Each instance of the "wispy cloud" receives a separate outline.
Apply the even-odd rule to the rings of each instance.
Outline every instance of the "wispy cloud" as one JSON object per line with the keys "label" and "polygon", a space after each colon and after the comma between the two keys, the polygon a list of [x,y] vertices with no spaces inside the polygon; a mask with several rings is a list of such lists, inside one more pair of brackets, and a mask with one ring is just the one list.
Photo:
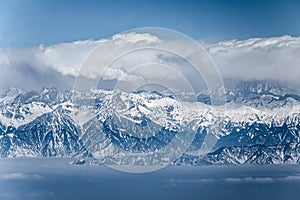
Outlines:
{"label": "wispy cloud", "polygon": [[5,174],[1,176],[0,175],[0,179],[7,180],[38,180],[42,179],[42,176],[35,174],[26,174],[18,172],[14,173]]}
{"label": "wispy cloud", "polygon": [[232,177],[212,178],[199,178],[183,179],[179,179],[171,178],[173,179],[169,179],[165,180],[166,186],[174,186],[185,184],[191,184],[195,185],[200,184],[207,184],[222,183],[245,184],[270,184],[278,182],[300,182],[300,175],[290,175],[292,176],[272,177],[250,177],[252,176],[246,177]]}
{"label": "wispy cloud", "polygon": [[246,177],[242,178],[225,178],[224,180],[225,182],[234,183],[271,183],[275,181],[276,181],[276,179],[268,177]]}

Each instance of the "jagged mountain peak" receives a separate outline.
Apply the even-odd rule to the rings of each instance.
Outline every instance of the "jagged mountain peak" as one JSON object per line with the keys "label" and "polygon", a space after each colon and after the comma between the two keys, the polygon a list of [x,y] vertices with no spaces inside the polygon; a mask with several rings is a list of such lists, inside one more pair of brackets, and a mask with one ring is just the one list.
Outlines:
{"label": "jagged mountain peak", "polygon": [[286,83],[281,83],[277,81],[271,80],[259,80],[243,81],[239,81],[225,80],[225,88],[229,91],[235,91],[243,93],[248,93],[265,94],[269,94],[280,95],[282,96],[286,94],[292,94],[296,92],[296,88],[290,86],[285,84]]}

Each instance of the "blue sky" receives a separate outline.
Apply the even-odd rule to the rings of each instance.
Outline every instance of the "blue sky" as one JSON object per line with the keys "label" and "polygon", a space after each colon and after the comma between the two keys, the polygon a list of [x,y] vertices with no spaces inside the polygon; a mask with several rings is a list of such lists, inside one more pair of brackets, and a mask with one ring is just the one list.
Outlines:
{"label": "blue sky", "polygon": [[18,47],[35,46],[41,44],[50,44],[88,39],[97,39],[111,36],[122,31],[139,27],[151,26],[169,28],[185,33],[195,39],[203,39],[207,41],[216,41],[230,39],[242,39],[254,37],[265,37],[287,35],[297,36],[300,35],[300,1],[256,1],[252,0],[238,1],[234,0],[222,1],[193,1],[189,0],[181,1],[176,0],[150,1],[123,1],[119,0],[101,1],[81,1],[55,0],[49,1],[29,0],[25,1],[7,0],[0,0],[0,47]]}

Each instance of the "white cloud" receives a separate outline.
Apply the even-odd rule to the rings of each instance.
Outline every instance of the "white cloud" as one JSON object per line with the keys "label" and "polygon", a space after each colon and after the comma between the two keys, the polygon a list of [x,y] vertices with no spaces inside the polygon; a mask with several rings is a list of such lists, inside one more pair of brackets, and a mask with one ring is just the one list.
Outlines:
{"label": "white cloud", "polygon": [[208,52],[209,52],[219,68],[224,78],[229,78],[247,80],[258,79],[256,80],[269,79],[291,83],[300,84],[299,73],[300,75],[300,37],[282,36],[283,37],[263,38],[254,38],[246,40],[235,40],[220,42],[216,44],[207,45]]}
{"label": "white cloud", "polygon": [[[96,79],[108,63],[120,52],[124,52],[141,47],[148,44],[164,43],[165,47],[172,46],[186,48],[186,44],[176,41],[172,43],[168,43],[153,35],[136,33],[128,33],[124,34],[117,34],[110,38],[98,40],[90,40],[59,44],[47,46],[41,45],[37,47],[20,49],[0,49],[0,88],[12,86],[28,89],[37,87],[50,86],[61,87],[59,86],[72,87],[75,78],[80,74],[88,78]],[[300,84],[299,73],[300,75],[300,37],[282,36],[283,37],[265,38],[254,38],[246,40],[237,40],[225,41],[214,44],[203,44],[219,68],[224,79],[250,80],[255,79],[272,79],[291,83]],[[172,67],[182,74],[187,67],[173,58],[167,53],[155,51],[138,51],[116,61],[117,68],[107,70],[103,76],[103,80],[121,80],[142,81],[145,79],[152,79],[151,74],[161,80],[170,80],[170,82],[178,79],[178,73],[171,73],[167,70],[147,69],[144,74],[137,69],[129,75],[128,70],[134,66],[138,66],[145,64],[161,63],[165,65],[173,65]],[[95,57],[86,63],[86,59],[97,47],[99,57]],[[81,69],[84,63],[90,67],[86,71]],[[193,77],[193,72],[187,72],[184,76]],[[192,50],[186,52],[186,57],[191,54]],[[182,81],[179,85],[183,85]]]}
{"label": "white cloud", "polygon": [[118,34],[113,36],[112,38],[99,40],[95,41],[91,40],[83,41],[79,41],[48,46],[39,46],[37,50],[37,60],[47,66],[55,69],[64,75],[68,75],[77,76],[82,65],[91,52],[97,47],[103,48],[103,56],[108,56],[107,48],[113,48],[116,46],[120,46],[125,45],[129,49],[131,49],[132,45],[135,45],[139,43],[146,43],[159,42],[160,40],[155,36],[147,34],[140,34],[132,32],[133,33]]}
{"label": "white cloud", "polygon": [[[146,34],[125,33],[127,34],[119,34],[107,39],[79,41],[68,43],[64,43],[47,46],[41,45],[37,47],[18,49],[12,48],[0,49],[0,88],[6,88],[12,86],[27,89],[34,89],[45,86],[52,86],[59,87],[61,86],[72,87],[73,82],[75,77],[79,75],[81,67],[86,60],[86,59],[97,46],[98,50],[102,51],[101,56],[101,60],[97,59],[92,65],[93,65],[89,72],[85,74],[86,77],[96,79],[100,67],[104,68],[111,56],[109,49],[112,51],[118,50],[117,48],[121,46],[127,49],[130,49],[138,44],[144,43],[159,42],[157,37]],[[115,79],[124,74],[122,71],[118,70],[114,75],[112,71],[107,72],[105,79]]]}
{"label": "white cloud", "polygon": [[127,73],[126,73],[121,69],[107,68],[107,69],[104,73],[102,77],[103,80],[115,80],[132,81],[136,81],[143,80],[143,78],[138,76],[139,75],[131,75]]}
{"label": "white cloud", "polygon": [[123,34],[117,34],[112,37],[112,40],[115,44],[120,45],[124,44],[125,43],[131,43],[135,44],[141,42],[151,43],[154,42],[160,42],[160,40],[157,36],[151,35],[147,33],[142,34],[138,33],[130,32],[131,33]]}

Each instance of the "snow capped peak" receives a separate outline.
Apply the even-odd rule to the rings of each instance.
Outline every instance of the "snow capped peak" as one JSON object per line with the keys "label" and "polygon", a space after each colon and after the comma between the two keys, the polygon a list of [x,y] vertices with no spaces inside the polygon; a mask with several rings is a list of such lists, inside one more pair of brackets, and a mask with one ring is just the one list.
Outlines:
{"label": "snow capped peak", "polygon": [[[237,156],[231,146],[240,147],[239,151],[243,152],[243,158],[236,158],[234,162],[245,162],[245,158],[251,157],[252,153],[242,151],[245,145],[249,148],[249,146],[262,145],[267,149],[268,145],[277,145],[276,148],[281,148],[283,144],[295,145],[300,141],[298,133],[300,118],[300,98],[290,90],[276,83],[255,81],[251,82],[240,82],[231,87],[226,87],[227,103],[220,105],[210,105],[208,101],[192,102],[186,102],[161,93],[142,91],[130,93],[118,90],[109,91],[93,88],[88,92],[68,91],[61,91],[54,88],[45,88],[39,92],[22,92],[12,89],[1,99],[11,97],[10,101],[0,101],[0,142],[7,142],[8,146],[0,146],[0,156],[20,156],[29,155],[56,156],[77,155],[76,152],[83,152],[85,148],[104,162],[110,159],[112,163],[119,159],[120,150],[132,153],[143,153],[151,151],[157,151],[167,145],[180,131],[189,131],[195,133],[194,141],[186,154],[187,158],[184,162],[194,161],[200,159],[208,159],[207,163],[214,162],[220,162],[213,155],[225,157],[231,155]],[[204,153],[213,153],[203,157]],[[126,159],[120,162],[126,164]],[[206,94],[198,99],[205,98]]]}
{"label": "snow capped peak", "polygon": [[15,88],[11,87],[9,89],[5,91],[2,95],[2,97],[0,97],[0,103],[3,104],[7,104],[12,102],[19,94],[23,93],[24,92],[20,89]]}

